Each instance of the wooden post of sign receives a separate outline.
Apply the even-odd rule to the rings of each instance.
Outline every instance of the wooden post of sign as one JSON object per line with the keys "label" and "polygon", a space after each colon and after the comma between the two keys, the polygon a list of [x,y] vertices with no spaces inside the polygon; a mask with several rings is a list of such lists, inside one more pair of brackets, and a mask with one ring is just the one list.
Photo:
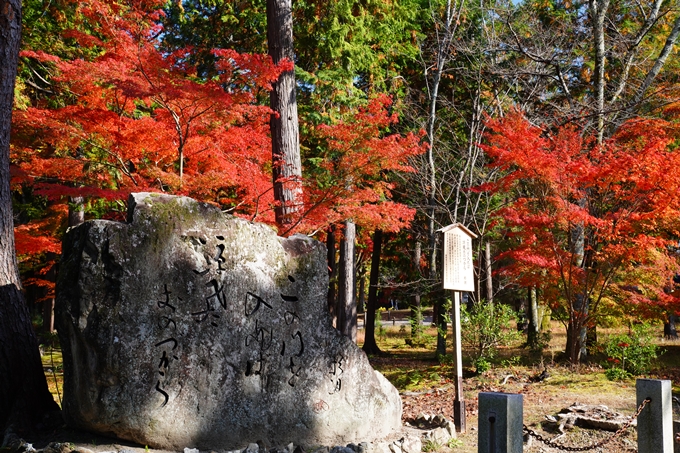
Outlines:
{"label": "wooden post of sign", "polygon": [[478,237],[462,225],[457,223],[438,230],[443,234],[443,288],[454,291],[454,303],[452,309],[452,318],[454,338],[454,347],[456,376],[455,387],[456,393],[454,401],[454,424],[457,432],[466,433],[465,418],[466,414],[463,388],[462,367],[462,355],[460,309],[460,291],[474,291],[474,267],[472,257],[472,239]]}
{"label": "wooden post of sign", "polygon": [[454,424],[457,432],[462,433],[466,433],[466,412],[464,395],[463,390],[462,361],[461,329],[460,308],[460,291],[454,291],[453,317],[452,315],[454,339],[455,366],[456,372],[454,407]]}

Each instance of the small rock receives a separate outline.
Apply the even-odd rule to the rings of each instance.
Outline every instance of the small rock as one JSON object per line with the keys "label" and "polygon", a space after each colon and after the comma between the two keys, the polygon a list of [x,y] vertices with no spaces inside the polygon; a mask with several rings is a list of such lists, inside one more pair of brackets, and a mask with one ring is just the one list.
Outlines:
{"label": "small rock", "polygon": [[423,413],[419,413],[414,421],[415,426],[419,428],[424,429],[428,427],[429,425],[430,420],[430,416],[427,415]]}
{"label": "small rock", "polygon": [[43,450],[44,453],[70,453],[73,449],[66,443],[52,442],[47,446]]}
{"label": "small rock", "polygon": [[250,443],[246,448],[244,451],[244,453],[259,453],[260,448],[258,444],[256,443]]}
{"label": "small rock", "polygon": [[389,448],[388,444],[385,442],[376,442],[371,444],[370,452],[373,453],[391,453],[391,451]]}
{"label": "small rock", "polygon": [[422,450],[422,441],[420,436],[410,435],[406,435],[402,440],[401,445],[401,449],[403,453],[420,453]]}
{"label": "small rock", "polygon": [[268,453],[291,453],[288,449],[287,447],[275,447],[268,450]]}
{"label": "small rock", "polygon": [[[200,453],[198,449],[192,448],[184,448],[184,453]],[[122,451],[119,453],[132,453],[134,452],[128,451]],[[256,451],[255,453],[257,453]]]}
{"label": "small rock", "polygon": [[452,437],[448,430],[444,428],[435,428],[425,433],[423,437],[425,441],[430,441],[441,444],[446,444],[450,441]]}
{"label": "small rock", "polygon": [[431,424],[437,427],[445,427],[447,422],[447,419],[442,414],[438,414],[431,420]]}
{"label": "small rock", "polygon": [[351,448],[339,446],[335,446],[337,447],[333,447],[330,451],[330,453],[355,453]]}
{"label": "small rock", "polygon": [[5,437],[2,444],[3,450],[9,453],[32,453],[37,451],[33,446],[17,436],[13,433],[9,433]]}
{"label": "small rock", "polygon": [[368,453],[369,449],[369,444],[366,442],[361,442],[359,445],[359,449],[358,453]]}
{"label": "small rock", "polygon": [[447,424],[443,427],[448,432],[452,439],[453,438],[457,438],[457,433],[455,425],[453,421],[449,420],[447,420]]}
{"label": "small rock", "polygon": [[315,453],[329,453],[330,451],[331,450],[327,447],[322,447],[312,452]]}
{"label": "small rock", "polygon": [[354,453],[359,453],[359,446],[353,443],[350,443],[346,445],[346,449],[347,448],[351,449]]}

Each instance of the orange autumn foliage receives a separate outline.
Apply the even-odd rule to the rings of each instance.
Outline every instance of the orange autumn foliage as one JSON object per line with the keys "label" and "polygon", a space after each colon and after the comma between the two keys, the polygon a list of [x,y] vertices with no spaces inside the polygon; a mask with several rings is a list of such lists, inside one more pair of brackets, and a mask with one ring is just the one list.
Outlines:
{"label": "orange autumn foliage", "polygon": [[[275,66],[268,55],[238,53],[229,49],[213,49],[218,75],[212,79],[201,79],[190,63],[191,47],[168,52],[159,50],[158,37],[163,32],[158,23],[163,2],[149,0],[103,1],[93,0],[65,2],[75,7],[75,25],[63,33],[82,51],[82,59],[48,54],[41,49],[24,49],[21,57],[51,68],[54,95],[32,99],[31,107],[14,111],[11,154],[14,189],[28,184],[36,193],[63,207],[67,196],[82,196],[88,199],[126,200],[129,192],[156,191],[185,195],[220,205],[226,212],[274,225],[269,119],[272,113],[267,102],[272,83],[293,64],[285,61]],[[304,180],[306,209],[291,230],[279,233],[313,232],[349,217],[369,231],[378,228],[393,232],[411,221],[415,211],[391,200],[393,186],[385,175],[395,171],[411,171],[407,159],[422,150],[417,136],[384,135],[397,119],[388,113],[389,99],[381,96],[343,122],[317,128],[318,140],[325,143],[328,159],[318,166],[325,172],[322,182],[308,171]],[[46,251],[55,248],[60,233],[37,228],[25,232],[18,227],[19,244]]]}
{"label": "orange autumn foliage", "polygon": [[[656,306],[674,310],[678,301],[669,292],[669,283],[678,271],[677,253],[680,234],[680,152],[673,146],[677,138],[671,124],[661,120],[633,120],[623,125],[614,136],[600,146],[576,127],[564,126],[550,132],[532,125],[517,111],[504,118],[490,121],[484,149],[492,160],[491,166],[504,170],[504,175],[496,184],[481,189],[510,190],[515,194],[498,213],[497,223],[507,234],[511,246],[498,258],[508,263],[499,271],[514,278],[523,286],[538,286],[546,291],[554,309],[562,310],[578,328],[596,320],[598,304],[604,301],[632,306],[649,314]],[[590,300],[589,312],[582,314],[578,300]],[[581,237],[583,241],[582,250],[578,242]]]}

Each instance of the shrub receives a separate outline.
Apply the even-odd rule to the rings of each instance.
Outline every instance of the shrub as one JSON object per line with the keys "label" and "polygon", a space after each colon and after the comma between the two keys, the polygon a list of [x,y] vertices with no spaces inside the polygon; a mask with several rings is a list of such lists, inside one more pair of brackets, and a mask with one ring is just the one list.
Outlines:
{"label": "shrub", "polygon": [[619,334],[610,336],[605,345],[605,352],[607,356],[604,366],[607,368],[606,375],[610,380],[619,380],[649,372],[652,362],[657,358],[659,350],[658,346],[652,343],[653,338],[650,326],[646,324],[642,324],[634,326],[629,334]]}
{"label": "shrub", "polygon": [[486,371],[490,368],[492,359],[497,355],[498,347],[506,345],[519,339],[521,334],[511,326],[516,322],[514,311],[509,307],[501,304],[495,305],[479,301],[474,303],[469,312],[465,307],[461,307],[461,317],[462,321],[461,338],[464,347],[470,351],[472,360],[478,373]]}

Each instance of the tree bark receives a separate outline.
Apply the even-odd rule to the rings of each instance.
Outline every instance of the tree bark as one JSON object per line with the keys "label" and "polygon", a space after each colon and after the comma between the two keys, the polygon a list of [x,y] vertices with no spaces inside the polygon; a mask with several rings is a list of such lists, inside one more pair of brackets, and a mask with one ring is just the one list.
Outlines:
{"label": "tree bark", "polygon": [[336,243],[335,226],[332,224],[327,233],[327,259],[329,271],[329,286],[327,300],[329,310],[332,320],[333,325],[337,327],[337,274],[336,251]]}
{"label": "tree bark", "polygon": [[31,324],[28,309],[22,294],[14,245],[13,218],[10,187],[9,158],[9,142],[14,88],[19,50],[21,23],[21,2],[17,0],[0,0],[0,85],[0,430],[13,425],[14,430],[33,429],[47,412],[59,409],[49,392],[41,363],[36,336]]}
{"label": "tree bark", "polygon": [[[410,316],[411,326],[411,340],[419,340],[423,333],[423,315],[421,303],[421,297],[419,289],[416,288],[411,306],[411,312]],[[421,274],[420,267],[421,254],[422,254],[421,244],[420,240],[416,240],[415,243],[413,258],[413,273],[414,279],[419,279]]]}
{"label": "tree bark", "polygon": [[[437,170],[434,157],[434,149],[436,145],[435,134],[437,119],[437,108],[439,100],[439,90],[445,67],[452,57],[451,43],[460,22],[460,17],[465,1],[462,0],[458,6],[450,0],[446,0],[443,22],[437,25],[441,31],[437,36],[438,40],[436,44],[435,61],[424,68],[424,73],[428,91],[428,116],[426,129],[427,139],[429,146],[427,152],[428,183],[427,204],[427,214],[429,241],[429,280],[434,281],[437,275],[436,222],[437,198]],[[433,320],[438,326],[437,355],[444,355],[446,350],[446,334],[447,324],[445,320],[444,295],[439,290],[433,297],[436,315]]]}
{"label": "tree bark", "polygon": [[595,45],[594,77],[595,81],[596,104],[597,118],[597,138],[598,144],[602,144],[604,131],[604,112],[605,90],[605,37],[604,26],[606,14],[609,6],[609,0],[589,0],[591,19],[593,26],[593,30]]}
{"label": "tree bark", "polygon": [[487,301],[489,304],[493,304],[493,285],[492,274],[491,251],[491,247],[490,242],[486,242],[485,247],[485,263],[486,285],[486,291]]}
{"label": "tree bark", "polygon": [[365,266],[361,265],[357,274],[359,284],[358,293],[357,309],[358,313],[363,313],[365,310],[366,297],[365,296],[366,272]]}
{"label": "tree bark", "polygon": [[438,291],[436,301],[437,307],[435,320],[437,327],[437,338],[436,355],[439,357],[446,355],[446,340],[448,328],[448,324],[446,319],[447,311],[445,308],[445,298],[441,291]]}
{"label": "tree bark", "polygon": [[13,215],[11,201],[9,165],[9,145],[14,86],[16,76],[21,27],[21,2],[16,0],[0,0],[0,62],[0,116],[0,254],[0,286],[13,284],[20,288],[18,269],[14,248],[14,234]]}
{"label": "tree bark", "polygon": [[380,259],[381,255],[382,239],[383,234],[381,230],[376,230],[373,239],[373,249],[369,282],[369,286],[368,303],[365,315],[365,337],[364,344],[362,349],[368,354],[379,354],[381,351],[375,340],[375,314],[377,307],[377,291],[379,280]]}
{"label": "tree bark", "polygon": [[[270,97],[270,106],[275,113],[270,116],[270,125],[272,140],[272,153],[274,196],[277,203],[275,211],[277,225],[292,225],[295,221],[296,214],[303,209],[302,195],[298,116],[296,98],[296,85],[294,69],[283,73],[274,85]],[[267,25],[268,51],[274,63],[279,64],[284,58],[294,63],[292,8],[292,0],[267,0]]]}
{"label": "tree bark", "polygon": [[664,323],[664,337],[671,340],[678,339],[678,334],[676,326],[677,317],[674,313],[670,313],[668,316],[667,322]]}
{"label": "tree bark", "polygon": [[338,296],[338,330],[344,335],[356,342],[357,324],[357,316],[355,296],[355,273],[354,260],[355,224],[351,221],[346,221],[345,225],[343,238],[340,243],[340,250],[338,284],[339,291]]}
{"label": "tree bark", "polygon": [[536,348],[539,343],[539,335],[541,327],[541,319],[539,319],[538,303],[537,298],[537,292],[535,287],[530,287],[528,290],[528,311],[527,309],[528,316],[527,345],[531,348]]}

